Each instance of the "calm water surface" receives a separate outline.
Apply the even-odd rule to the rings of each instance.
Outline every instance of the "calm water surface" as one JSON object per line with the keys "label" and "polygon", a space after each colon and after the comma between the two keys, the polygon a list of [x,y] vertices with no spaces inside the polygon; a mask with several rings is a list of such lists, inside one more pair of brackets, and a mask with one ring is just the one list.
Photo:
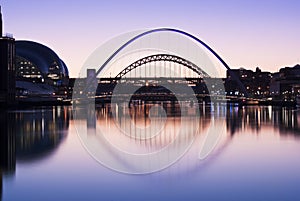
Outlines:
{"label": "calm water surface", "polygon": [[[131,129],[129,136],[119,131],[115,125],[109,106],[100,107],[96,110],[94,123],[86,123],[85,112],[75,118],[71,107],[58,107],[40,108],[32,110],[1,111],[1,161],[2,201],[8,201],[29,200],[33,201],[100,200],[106,201],[175,200],[300,200],[300,111],[296,108],[279,108],[268,106],[250,106],[246,107],[224,106],[200,106],[199,130],[197,132],[192,129],[195,125],[193,119],[193,108],[186,108],[184,113],[166,106],[168,117],[161,135],[143,141],[133,136],[137,133],[131,125],[139,127],[154,126],[149,119],[149,106],[133,106],[130,114],[131,119],[118,115],[120,127]],[[81,132],[78,125],[88,128],[94,127],[103,129],[108,140],[116,146],[134,153],[145,153],[161,149],[165,146],[173,142],[176,137],[175,132],[182,127],[188,132],[194,132],[183,140],[195,139],[192,146],[184,156],[171,166],[155,173],[138,175],[123,174],[112,170],[102,165],[93,158],[82,144],[77,132]],[[213,151],[203,160],[199,160],[199,152],[205,135],[217,122],[224,122],[215,132],[221,132],[221,138]]]}

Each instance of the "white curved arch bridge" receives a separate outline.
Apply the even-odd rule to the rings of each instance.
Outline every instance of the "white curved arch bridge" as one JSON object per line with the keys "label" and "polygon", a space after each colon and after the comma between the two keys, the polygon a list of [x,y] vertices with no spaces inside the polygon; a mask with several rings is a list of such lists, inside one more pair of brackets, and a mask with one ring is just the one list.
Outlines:
{"label": "white curved arch bridge", "polygon": [[[170,84],[178,89],[188,86],[192,88],[197,98],[203,101],[209,101],[212,99],[226,100],[226,96],[224,84],[224,79],[220,78],[216,78],[214,74],[205,71],[213,67],[208,65],[200,66],[189,60],[189,56],[196,50],[192,48],[196,45],[197,49],[200,46],[210,53],[223,66],[225,70],[231,70],[226,62],[209,46],[201,40],[194,36],[186,32],[180,30],[169,28],[159,28],[145,31],[135,34],[113,50],[115,50],[106,56],[101,65],[96,67],[92,76],[87,76],[87,80],[74,86],[73,98],[80,99],[86,97],[90,99],[94,98],[98,101],[104,102],[109,101],[112,95],[117,96],[121,99],[125,96],[132,95],[119,91],[117,95],[114,90],[117,85],[123,85],[123,89],[139,86],[131,98],[143,101],[156,100],[162,101],[167,100],[174,100],[174,95],[171,90],[161,86],[165,84]],[[124,67],[113,77],[101,74],[121,55],[126,55],[126,51],[135,45],[148,38],[163,33],[175,34],[177,38],[170,46],[173,47],[176,43],[180,44],[177,40],[180,35],[187,43],[194,43],[184,50],[184,46],[177,48],[161,47],[159,43],[156,48],[150,45],[146,48],[151,48],[161,50],[169,50],[159,52],[155,54],[153,53],[137,59]],[[249,96],[244,86],[236,75],[232,75],[238,84],[245,97]],[[190,97],[182,90],[180,96],[184,97],[188,100]],[[185,59],[185,53],[189,51],[193,52]],[[150,40],[155,41],[155,38]],[[98,76],[101,78],[96,78]]]}

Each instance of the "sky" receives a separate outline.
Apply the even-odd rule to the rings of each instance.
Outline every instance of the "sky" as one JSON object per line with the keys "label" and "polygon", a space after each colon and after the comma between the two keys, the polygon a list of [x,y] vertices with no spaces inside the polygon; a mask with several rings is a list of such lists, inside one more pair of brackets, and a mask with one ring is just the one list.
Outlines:
{"label": "sky", "polygon": [[155,0],[111,0],[107,1],[91,0],[75,0],[71,1],[53,0],[0,0],[4,24],[4,32],[12,33],[17,40],[32,40],[46,45],[55,51],[68,66],[71,77],[77,77],[80,70],[85,61],[92,52],[103,43],[114,37],[123,33],[146,28],[170,27],[180,29],[193,34],[213,48],[226,62],[232,68],[244,67],[251,70],[259,66],[262,70],[274,72],[285,66],[293,66],[300,62],[300,1],[296,0],[279,1],[275,0],[253,0],[249,1],[231,0],[224,1],[210,0],[186,0],[182,1],[170,0],[161,1]]}

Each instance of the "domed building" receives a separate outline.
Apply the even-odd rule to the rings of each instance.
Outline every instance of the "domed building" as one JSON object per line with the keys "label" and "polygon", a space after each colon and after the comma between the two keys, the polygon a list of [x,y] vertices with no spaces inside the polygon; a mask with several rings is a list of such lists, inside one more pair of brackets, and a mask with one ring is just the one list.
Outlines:
{"label": "domed building", "polygon": [[16,83],[17,95],[24,95],[28,96],[33,95],[46,95],[55,96],[67,94],[67,88],[69,76],[68,70],[65,64],[54,51],[42,44],[31,41],[16,41],[15,45],[16,53]]}

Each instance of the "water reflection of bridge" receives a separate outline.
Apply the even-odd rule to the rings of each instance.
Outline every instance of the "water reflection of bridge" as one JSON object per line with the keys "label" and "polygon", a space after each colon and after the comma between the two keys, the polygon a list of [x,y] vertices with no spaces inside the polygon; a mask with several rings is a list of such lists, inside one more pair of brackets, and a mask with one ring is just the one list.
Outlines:
{"label": "water reflection of bridge", "polygon": [[[135,153],[140,154],[155,153],[171,144],[174,146],[174,150],[180,149],[182,143],[194,141],[194,145],[190,148],[195,150],[194,146],[198,147],[198,153],[207,133],[216,134],[216,132],[220,134],[218,145],[215,153],[221,153],[220,150],[228,146],[233,138],[236,134],[241,135],[245,132],[246,135],[264,135],[263,131],[268,130],[268,128],[280,129],[280,132],[268,133],[272,135],[280,133],[280,135],[287,136],[300,137],[300,112],[291,108],[280,108],[269,106],[238,106],[218,103],[210,104],[197,104],[191,105],[187,103],[182,105],[183,110],[178,103],[171,103],[161,102],[159,103],[153,103],[137,105],[131,105],[128,111],[126,108],[126,103],[122,103],[115,105],[105,104],[91,111],[92,108],[84,107],[76,111],[80,115],[78,119],[81,119],[81,125],[86,128],[87,133],[80,129],[80,133],[85,133],[86,139],[94,141],[104,141],[113,146],[114,148],[107,146],[101,145],[101,147],[107,147],[109,153],[114,153],[117,159],[126,163],[125,156],[116,154],[115,149],[124,151],[124,153]],[[151,108],[161,106],[166,112],[166,117],[164,120],[155,108],[151,113]],[[195,121],[196,119],[195,107],[199,107],[199,120]],[[197,158],[198,156],[192,152],[193,157]],[[184,130],[184,133],[178,134],[180,130]],[[84,124],[85,120],[88,123]],[[177,141],[178,137],[181,140]],[[190,156],[183,158],[190,158]]]}
{"label": "water reflection of bridge", "polygon": [[[1,130],[0,139],[0,178],[5,174],[14,174],[16,165],[16,161],[21,162],[33,162],[51,156],[65,136],[65,131],[69,129],[69,122],[74,121],[71,117],[72,113],[71,107],[54,107],[35,110],[9,111],[0,111]],[[237,133],[242,133],[247,129],[253,130],[253,135],[264,134],[259,132],[263,127],[267,127],[279,129],[281,135],[300,137],[300,110],[293,108],[287,108],[267,106],[234,106],[233,104],[225,105],[220,103],[212,104],[187,104],[183,114],[178,108],[178,104],[162,102],[160,104],[165,109],[168,117],[169,117],[168,128],[170,132],[153,139],[147,143],[143,140],[139,140],[135,143],[144,150],[154,149],[163,145],[173,139],[172,133],[180,126],[179,121],[180,116],[187,116],[185,123],[189,124],[193,118],[193,107],[198,106],[200,111],[200,119],[198,123],[200,129],[204,130],[216,119],[221,118],[226,121],[226,129],[229,134],[228,139]],[[126,119],[122,114],[120,109],[118,117],[123,127],[131,121],[136,125],[141,127],[150,125],[149,112],[153,104],[144,104],[142,105],[132,105],[129,116],[133,119]],[[102,106],[97,106],[94,115],[95,124],[85,125],[88,127],[100,126],[104,127],[114,123],[110,104],[105,104]],[[85,120],[92,115],[86,108],[82,108],[80,118]],[[114,136],[120,137],[120,133],[112,133],[111,138],[123,142]],[[192,134],[186,137],[194,137]],[[132,135],[131,140],[136,139]],[[135,135],[133,129],[131,134]]]}
{"label": "water reflection of bridge", "polygon": [[[81,108],[79,118],[87,120],[89,124],[86,125],[91,128],[98,126],[103,126],[110,122],[114,121],[114,117],[117,117],[122,120],[121,124],[132,123],[129,121],[137,122],[140,126],[144,127],[148,126],[150,119],[150,111],[153,106],[160,106],[165,110],[167,117],[174,118],[179,118],[182,116],[188,116],[192,117],[196,115],[195,111],[195,107],[199,107],[199,115],[200,117],[199,122],[200,128],[204,128],[208,126],[212,120],[223,119],[226,121],[226,129],[233,135],[237,132],[243,131],[247,128],[251,128],[255,132],[259,131],[261,127],[266,126],[273,127],[282,131],[282,133],[292,134],[296,136],[300,136],[300,110],[296,108],[268,106],[239,106],[235,104],[226,104],[218,102],[209,104],[200,104],[196,103],[192,105],[189,103],[168,102],[163,101],[159,102],[155,102],[146,104],[131,104],[127,115],[124,112],[125,103],[115,106],[108,104],[100,105],[96,105],[96,110],[94,110],[89,106]],[[114,109],[111,108],[118,107],[118,112]],[[180,105],[184,107],[184,109],[180,109]],[[89,123],[92,121],[95,123]]]}

